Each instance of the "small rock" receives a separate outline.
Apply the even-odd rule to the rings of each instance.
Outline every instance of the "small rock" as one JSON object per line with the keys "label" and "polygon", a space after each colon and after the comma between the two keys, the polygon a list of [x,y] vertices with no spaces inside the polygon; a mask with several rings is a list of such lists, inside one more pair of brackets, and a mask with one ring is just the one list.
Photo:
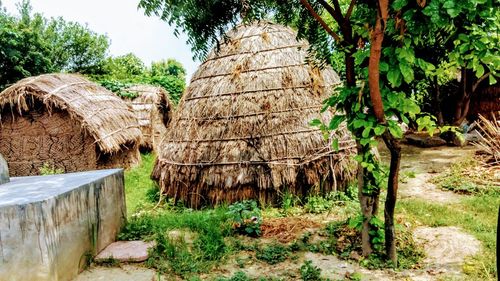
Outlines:
{"label": "small rock", "polygon": [[95,257],[95,261],[100,262],[105,261],[111,258],[116,260],[120,262],[140,262],[145,261],[148,257],[148,249],[155,246],[155,242],[133,241],[118,241],[113,243],[108,246]]}
{"label": "small rock", "polygon": [[480,140],[481,138],[480,134],[476,131],[474,130],[473,132],[464,134],[464,137],[467,142],[476,142]]}
{"label": "small rock", "polygon": [[434,147],[446,145],[447,143],[445,140],[439,137],[435,136],[431,137],[427,135],[410,134],[406,136],[406,139],[409,144],[411,144],[415,145],[419,147]]}
{"label": "small rock", "polygon": [[361,260],[362,257],[357,253],[359,252],[353,251],[352,251],[349,256],[349,258],[357,261]]}

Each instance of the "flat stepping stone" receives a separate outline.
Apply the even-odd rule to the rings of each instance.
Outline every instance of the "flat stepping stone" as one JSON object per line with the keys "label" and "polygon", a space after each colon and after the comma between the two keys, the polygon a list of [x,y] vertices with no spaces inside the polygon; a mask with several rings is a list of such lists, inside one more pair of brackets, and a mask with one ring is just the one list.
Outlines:
{"label": "flat stepping stone", "polygon": [[120,262],[141,262],[147,260],[148,256],[148,249],[154,246],[155,244],[154,242],[134,241],[118,241],[113,243],[108,246],[95,257],[95,262],[104,262],[110,259],[116,260]]}
{"label": "flat stepping stone", "polygon": [[406,136],[406,139],[409,144],[415,145],[419,147],[425,147],[423,148],[442,146],[447,144],[447,142],[443,139],[437,136],[432,136],[417,134],[410,134]]}

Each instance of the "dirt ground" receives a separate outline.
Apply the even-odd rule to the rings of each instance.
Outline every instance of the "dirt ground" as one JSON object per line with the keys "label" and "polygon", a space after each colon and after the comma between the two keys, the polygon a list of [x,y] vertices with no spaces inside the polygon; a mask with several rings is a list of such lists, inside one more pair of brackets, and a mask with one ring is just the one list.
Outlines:
{"label": "dirt ground", "polygon": [[[305,260],[311,260],[313,265],[319,267],[322,271],[322,276],[333,280],[344,279],[356,273],[361,275],[363,280],[450,280],[461,279],[461,267],[467,257],[478,253],[480,249],[480,242],[473,237],[457,227],[440,227],[434,228],[424,226],[414,229],[414,239],[423,246],[426,255],[423,268],[416,270],[406,270],[397,272],[390,270],[368,270],[352,262],[341,260],[335,256],[307,252],[299,254],[293,258],[281,263],[272,265],[256,260],[250,252],[240,252],[236,255],[229,258],[225,264],[221,265],[212,272],[201,277],[208,280],[219,275],[229,276],[241,270],[251,277],[278,277],[287,280],[300,280],[299,269]],[[400,185],[400,199],[417,199],[426,200],[441,204],[456,202],[463,196],[447,191],[443,191],[430,182],[431,178],[444,170],[453,163],[460,160],[473,155],[474,151],[472,147],[459,148],[455,147],[443,147],[422,149],[404,145],[402,160],[402,173],[409,171],[414,172],[415,178],[410,177]],[[114,281],[122,280],[127,281],[131,280],[144,281],[158,280],[157,275],[153,270],[144,268],[139,265],[125,265],[117,268],[94,267],[81,274],[75,281],[99,280]],[[285,232],[297,230],[275,221],[271,230],[264,236],[263,241],[270,240],[277,230],[285,233],[278,233],[276,239],[287,242],[292,238]],[[301,231],[313,231],[319,229],[317,221],[325,221],[325,217],[313,222],[303,221],[297,224]],[[161,280],[177,280],[163,275]],[[381,157],[386,158],[387,152],[382,150]]]}

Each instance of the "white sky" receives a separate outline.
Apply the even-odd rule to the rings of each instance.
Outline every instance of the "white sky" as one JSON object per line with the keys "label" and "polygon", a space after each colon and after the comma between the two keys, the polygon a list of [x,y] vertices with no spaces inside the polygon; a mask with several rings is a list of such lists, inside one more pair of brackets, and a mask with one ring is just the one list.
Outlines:
{"label": "white sky", "polygon": [[[173,58],[181,62],[187,71],[187,84],[200,62],[193,61],[190,47],[185,43],[187,38],[183,33],[178,39],[173,33],[173,27],[162,21],[157,17],[146,17],[143,12],[137,8],[139,0],[31,0],[33,11],[41,13],[47,17],[57,17],[61,16],[68,21],[75,21],[83,24],[87,24],[90,29],[101,34],[105,34],[111,39],[110,54],[116,56],[132,52],[143,60],[146,65],[161,59]],[[10,14],[18,14],[16,4],[21,0],[0,0],[2,4]]]}

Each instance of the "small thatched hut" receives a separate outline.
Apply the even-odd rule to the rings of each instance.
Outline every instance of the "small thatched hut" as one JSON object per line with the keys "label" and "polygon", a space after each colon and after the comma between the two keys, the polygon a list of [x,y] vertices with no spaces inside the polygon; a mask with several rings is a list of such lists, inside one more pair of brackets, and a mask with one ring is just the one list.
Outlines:
{"label": "small thatched hut", "polygon": [[325,121],[332,116],[330,112],[322,116],[320,112],[322,102],[339,82],[339,77],[330,67],[322,71],[306,62],[307,42],[298,42],[294,31],[283,26],[264,22],[240,26],[228,33],[229,40],[221,46],[218,52],[213,51],[195,74],[179,105],[160,148],[153,175],[166,195],[182,200],[191,207],[198,207],[205,204],[229,203],[245,199],[255,199],[263,203],[275,203],[284,192],[290,192],[302,197],[312,192],[327,192],[343,186],[353,174],[352,163],[349,156],[353,151],[353,143],[347,129],[337,131],[341,146],[339,152],[334,152],[320,130],[309,125],[310,120],[323,117]]}
{"label": "small thatched hut", "polygon": [[0,151],[7,160],[12,176],[19,176],[39,174],[39,169],[46,164],[53,168],[62,169],[67,172],[116,167],[127,167],[140,162],[138,147],[141,134],[136,118],[125,102],[110,92],[80,76],[68,74],[47,74],[22,80],[0,93]]}
{"label": "small thatched hut", "polygon": [[166,132],[166,127],[171,118],[172,108],[172,103],[169,98],[167,93],[163,88],[149,85],[136,85],[125,90],[136,95],[134,98],[123,98],[132,108],[138,120],[142,133],[142,141],[140,145],[141,149],[147,151],[156,150],[156,149]]}

